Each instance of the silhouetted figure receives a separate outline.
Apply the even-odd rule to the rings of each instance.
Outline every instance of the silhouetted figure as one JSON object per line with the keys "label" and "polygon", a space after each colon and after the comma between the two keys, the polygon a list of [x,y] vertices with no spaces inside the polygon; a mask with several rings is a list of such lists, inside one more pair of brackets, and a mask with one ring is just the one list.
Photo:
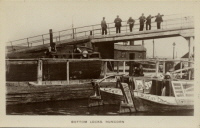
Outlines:
{"label": "silhouetted figure", "polygon": [[116,29],[116,33],[121,33],[121,23],[122,21],[119,17],[118,15],[117,17],[114,21]]}
{"label": "silhouetted figure", "polygon": [[140,27],[139,31],[143,31],[145,19],[146,19],[143,13],[142,12],[142,16],[139,17],[140,23]]}
{"label": "silhouetted figure", "polygon": [[105,17],[103,17],[103,20],[101,22],[102,31],[102,35],[105,35],[103,34],[107,35],[107,23],[106,25]]}
{"label": "silhouetted figure", "polygon": [[146,30],[151,30],[151,19],[155,17],[150,15],[146,18]]}
{"label": "silhouetted figure", "polygon": [[161,22],[163,22],[162,16],[163,16],[165,15],[160,15],[160,13],[158,13],[158,15],[156,17],[155,22],[157,22],[157,29],[158,29],[162,28],[159,26],[161,26]]}
{"label": "silhouetted figure", "polygon": [[75,44],[74,48],[73,53],[75,53],[74,58],[80,58],[81,56],[81,54],[79,54],[83,52],[79,49],[81,48],[78,48]]}
{"label": "silhouetted figure", "polygon": [[132,29],[134,25],[135,21],[135,20],[131,18],[133,17],[130,17],[127,22],[128,25],[129,23],[130,32],[132,32]]}

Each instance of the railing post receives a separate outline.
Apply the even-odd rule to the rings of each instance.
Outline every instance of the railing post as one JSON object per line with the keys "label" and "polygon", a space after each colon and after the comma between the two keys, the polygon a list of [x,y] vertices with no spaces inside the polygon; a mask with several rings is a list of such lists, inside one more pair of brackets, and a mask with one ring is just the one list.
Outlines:
{"label": "railing post", "polygon": [[44,44],[44,38],[42,34],[43,46]]}
{"label": "railing post", "polygon": [[108,30],[110,36],[110,32],[109,23],[108,25]]}
{"label": "railing post", "polygon": [[127,32],[127,24],[126,26],[126,34]]}
{"label": "railing post", "polygon": [[74,40],[74,28],[72,28],[72,34]]}
{"label": "railing post", "polygon": [[68,86],[69,84],[69,60],[67,60],[66,67],[67,67],[66,69],[67,81]]}
{"label": "railing post", "polygon": [[180,77],[182,78],[182,61],[180,61],[180,65],[181,73]]}
{"label": "railing post", "polygon": [[107,69],[107,61],[105,61],[104,64],[104,79],[106,77]]}
{"label": "railing post", "polygon": [[93,31],[92,35],[94,36],[94,26],[92,24],[92,33]]}
{"label": "railing post", "polygon": [[60,30],[59,32],[59,43],[60,41]]}
{"label": "railing post", "polygon": [[165,72],[165,61],[163,61],[163,75]]}
{"label": "railing post", "polygon": [[28,48],[29,46],[29,41],[27,37]]}
{"label": "railing post", "polygon": [[43,76],[42,78],[43,74],[42,72],[43,70],[43,61],[39,59],[38,62],[38,66],[37,77],[37,81],[39,85],[42,85],[42,80]]}
{"label": "railing post", "polygon": [[74,28],[74,38],[76,38],[77,37],[76,32],[76,28]]}
{"label": "railing post", "polygon": [[10,40],[12,51],[13,49],[12,40],[11,42]]}
{"label": "railing post", "polygon": [[125,69],[126,65],[126,62],[124,60],[123,65],[123,74],[125,74],[125,71],[126,67]]}

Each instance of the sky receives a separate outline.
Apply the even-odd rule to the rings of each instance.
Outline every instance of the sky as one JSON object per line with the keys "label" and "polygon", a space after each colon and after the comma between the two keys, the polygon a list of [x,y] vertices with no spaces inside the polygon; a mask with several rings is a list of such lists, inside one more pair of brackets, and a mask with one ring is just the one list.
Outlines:
{"label": "sky", "polygon": [[[171,18],[175,18],[178,16],[174,14],[185,15],[193,15],[195,11],[195,2],[158,2],[154,2],[118,1],[113,1],[109,0],[105,1],[68,1],[60,0],[56,1],[50,0],[35,1],[27,0],[20,0],[6,1],[2,0],[0,3],[0,12],[1,22],[0,27],[2,31],[0,41],[4,43],[14,40],[22,38],[48,33],[49,29],[53,29],[53,31],[58,31],[68,29],[72,27],[72,21],[74,27],[79,27],[83,26],[96,24],[100,24],[102,17],[105,17],[107,22],[113,22],[118,14],[123,21],[127,20],[131,15],[134,19],[138,19],[143,12],[145,16],[151,15],[155,15],[159,13],[166,15],[171,15]],[[162,57],[173,57],[173,42],[177,43],[176,44],[175,52],[179,58],[188,52],[188,44],[186,40],[182,37],[172,37],[174,38],[156,39],[154,40],[155,44],[155,56]],[[152,40],[145,40],[144,42],[147,49],[147,56],[151,57],[153,52]],[[137,41],[136,44],[141,44],[141,41]]]}

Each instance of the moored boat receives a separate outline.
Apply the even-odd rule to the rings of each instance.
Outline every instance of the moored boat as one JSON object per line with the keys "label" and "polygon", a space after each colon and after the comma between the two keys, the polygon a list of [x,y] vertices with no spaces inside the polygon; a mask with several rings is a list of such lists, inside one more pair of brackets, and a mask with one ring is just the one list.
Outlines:
{"label": "moored boat", "polygon": [[[171,111],[184,110],[188,109],[193,110],[194,108],[194,79],[193,81],[191,77],[188,79],[178,79],[172,76],[179,76],[177,75],[169,75],[169,73],[165,73],[167,74],[162,78],[151,78],[143,76],[117,76],[116,79],[116,88],[105,88],[100,87],[100,94],[102,99],[105,103],[106,104],[115,104],[120,105],[120,109],[124,107],[133,108],[137,111]],[[188,74],[192,77],[192,72],[190,72],[194,69],[191,67],[185,69],[179,70],[180,73],[184,71],[184,74],[181,74],[182,78],[183,78],[183,76]],[[175,74],[179,72],[175,70]],[[99,85],[98,83],[95,85]]]}

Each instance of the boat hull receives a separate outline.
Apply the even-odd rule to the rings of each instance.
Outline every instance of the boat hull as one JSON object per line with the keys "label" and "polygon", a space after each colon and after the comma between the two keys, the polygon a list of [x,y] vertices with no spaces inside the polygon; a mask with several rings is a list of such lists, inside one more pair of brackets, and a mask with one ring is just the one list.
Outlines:
{"label": "boat hull", "polygon": [[[161,96],[151,95],[147,94],[147,95],[149,99],[144,99],[146,98],[142,97],[141,96],[142,93],[134,92],[134,96],[133,100],[135,105],[134,106],[138,112],[139,111],[143,112],[146,111],[152,111],[156,112],[169,111],[188,110],[192,110],[194,109],[194,105],[193,104],[185,105],[180,105],[176,104],[176,100],[175,97],[171,97]],[[102,99],[105,103],[103,104],[113,104],[118,105],[123,101],[124,103],[124,97],[122,94],[121,89],[117,89],[115,88],[113,92],[112,88],[106,90],[103,88],[100,89]],[[109,90],[111,91],[108,91]]]}
{"label": "boat hull", "polygon": [[186,110],[190,109],[192,110],[194,109],[194,105],[172,105],[162,104],[154,102],[148,100],[142,99],[139,97],[134,97],[134,101],[135,105],[137,111],[147,111],[158,112],[171,111]]}

